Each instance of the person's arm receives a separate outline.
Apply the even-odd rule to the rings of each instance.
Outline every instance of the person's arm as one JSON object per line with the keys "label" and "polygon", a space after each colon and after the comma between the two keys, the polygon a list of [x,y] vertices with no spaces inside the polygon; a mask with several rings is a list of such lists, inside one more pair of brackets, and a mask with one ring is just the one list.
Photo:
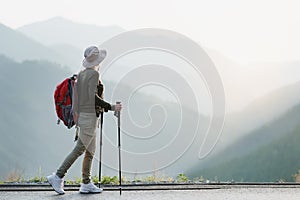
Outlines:
{"label": "person's arm", "polygon": [[106,112],[109,110],[114,111],[115,109],[115,105],[111,105],[111,104],[105,101],[100,97],[99,96],[97,93],[95,96],[95,104],[101,107],[102,109],[103,107]]}

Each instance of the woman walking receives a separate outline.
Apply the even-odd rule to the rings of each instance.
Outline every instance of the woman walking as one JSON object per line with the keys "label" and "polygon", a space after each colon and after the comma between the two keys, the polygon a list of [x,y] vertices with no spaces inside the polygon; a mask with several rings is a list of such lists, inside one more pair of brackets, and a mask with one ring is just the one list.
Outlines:
{"label": "woman walking", "polygon": [[80,193],[101,193],[103,190],[94,185],[91,181],[91,172],[92,162],[96,147],[96,130],[99,123],[99,112],[111,110],[112,111],[120,111],[122,108],[122,104],[112,105],[106,102],[102,99],[103,87],[99,78],[99,72],[100,64],[106,56],[106,50],[100,50],[95,46],[91,46],[85,50],[84,55],[83,66],[86,68],[80,72],[77,77],[77,81],[74,87],[74,98],[73,103],[74,121],[80,127],[79,138],[76,145],[70,154],[65,159],[56,172],[47,177],[49,183],[58,194],[64,194],[64,177],[68,170],[79,156],[85,153],[82,165],[82,183],[80,189]]}

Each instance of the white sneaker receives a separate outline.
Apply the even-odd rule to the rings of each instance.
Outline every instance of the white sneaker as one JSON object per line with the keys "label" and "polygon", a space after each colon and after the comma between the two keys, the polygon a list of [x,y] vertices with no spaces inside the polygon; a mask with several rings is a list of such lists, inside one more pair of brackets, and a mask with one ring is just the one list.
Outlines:
{"label": "white sneaker", "polygon": [[83,184],[82,182],[79,192],[80,190],[80,193],[86,194],[91,193],[100,193],[104,190],[100,188],[99,188],[92,183],[91,182],[87,184]]}
{"label": "white sneaker", "polygon": [[61,195],[66,193],[65,192],[63,189],[64,185],[64,181],[63,179],[58,177],[54,172],[52,175],[47,176],[47,179],[49,183],[56,192]]}

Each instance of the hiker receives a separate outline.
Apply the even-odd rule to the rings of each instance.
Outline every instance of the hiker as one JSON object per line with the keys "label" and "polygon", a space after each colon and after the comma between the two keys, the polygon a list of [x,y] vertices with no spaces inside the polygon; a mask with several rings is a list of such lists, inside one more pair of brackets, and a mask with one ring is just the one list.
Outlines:
{"label": "hiker", "polygon": [[99,50],[96,46],[92,46],[85,49],[84,56],[83,65],[85,68],[78,74],[76,84],[75,82],[73,98],[74,98],[73,105],[74,121],[79,127],[79,136],[77,143],[72,152],[68,155],[55,173],[47,177],[49,183],[58,194],[64,194],[64,177],[68,170],[78,157],[85,153],[82,165],[82,182],[79,191],[82,193],[100,193],[104,190],[94,185],[91,181],[91,172],[92,162],[96,147],[96,130],[99,124],[99,113],[105,111],[121,111],[122,105],[120,104],[112,105],[106,102],[102,99],[103,87],[99,78],[99,72],[100,64],[106,56],[106,50]]}

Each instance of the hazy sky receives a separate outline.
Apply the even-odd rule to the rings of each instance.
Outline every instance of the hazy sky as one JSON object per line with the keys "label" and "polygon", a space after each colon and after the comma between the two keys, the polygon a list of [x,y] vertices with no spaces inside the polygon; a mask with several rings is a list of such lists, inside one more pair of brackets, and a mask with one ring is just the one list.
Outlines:
{"label": "hazy sky", "polygon": [[207,47],[215,49],[237,62],[244,63],[262,61],[275,61],[300,60],[300,0],[203,0],[153,0],[149,1],[141,0],[68,0],[0,0],[1,5],[0,10],[0,22],[13,28],[16,28],[26,24],[47,19],[56,16],[61,16],[79,22],[101,25],[118,25],[129,30],[145,27],[152,27],[170,29],[181,33],[189,37]]}

